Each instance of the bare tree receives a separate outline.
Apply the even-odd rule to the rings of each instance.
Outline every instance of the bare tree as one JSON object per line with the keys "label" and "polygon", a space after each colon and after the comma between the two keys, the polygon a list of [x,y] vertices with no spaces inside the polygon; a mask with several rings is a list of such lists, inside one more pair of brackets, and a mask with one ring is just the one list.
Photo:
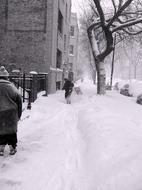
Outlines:
{"label": "bare tree", "polygon": [[[140,42],[133,39],[130,39],[130,40],[124,43],[123,44],[123,49],[129,61],[129,79],[131,79],[133,77],[135,79],[137,78],[137,74],[138,66],[142,65],[140,63],[142,62],[140,62],[142,58],[141,42],[140,44]],[[133,76],[132,74],[133,71]]]}
{"label": "bare tree", "polygon": [[96,83],[96,70],[95,66],[93,62],[93,57],[91,48],[87,33],[87,29],[89,26],[89,21],[93,16],[93,14],[94,16],[93,11],[89,11],[89,12],[85,10],[85,7],[84,6],[79,8],[83,9],[82,10],[83,14],[80,18],[80,43],[85,53],[89,63],[90,67],[93,80],[94,84]]}
{"label": "bare tree", "polygon": [[[105,77],[106,79],[105,73],[104,60],[114,49],[114,35],[116,32],[116,37],[117,43],[132,35],[136,35],[141,33],[142,31],[142,4],[141,0],[110,0],[111,4],[107,9],[104,5],[103,7],[103,1],[99,0],[90,0],[90,6],[94,13],[93,15],[94,15],[89,21],[89,25],[87,29],[88,37],[90,42],[94,60],[96,66],[97,74],[97,93],[100,94],[105,94]],[[109,12],[107,11],[110,10]]]}

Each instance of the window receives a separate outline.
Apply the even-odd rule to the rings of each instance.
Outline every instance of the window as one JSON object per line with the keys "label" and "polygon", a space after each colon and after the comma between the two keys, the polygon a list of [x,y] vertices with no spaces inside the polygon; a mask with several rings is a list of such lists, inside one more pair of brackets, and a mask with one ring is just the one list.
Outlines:
{"label": "window", "polygon": [[66,52],[66,35],[64,35],[64,52]]}
{"label": "window", "polygon": [[68,11],[68,7],[66,2],[66,21],[67,23]]}
{"label": "window", "polygon": [[73,68],[73,63],[69,63],[69,69],[72,70]]}
{"label": "window", "polygon": [[62,35],[63,31],[63,17],[61,11],[59,9],[58,14],[58,30]]}
{"label": "window", "polygon": [[72,54],[73,56],[74,52],[74,46],[72,45],[70,45],[69,54]]}
{"label": "window", "polygon": [[74,26],[71,26],[70,29],[70,36],[74,36]]}
{"label": "window", "polygon": [[57,50],[57,59],[56,66],[57,68],[61,68],[62,60],[62,53],[58,48]]}
{"label": "window", "polygon": [[56,90],[60,90],[61,88],[61,82],[57,81],[59,82],[56,82]]}

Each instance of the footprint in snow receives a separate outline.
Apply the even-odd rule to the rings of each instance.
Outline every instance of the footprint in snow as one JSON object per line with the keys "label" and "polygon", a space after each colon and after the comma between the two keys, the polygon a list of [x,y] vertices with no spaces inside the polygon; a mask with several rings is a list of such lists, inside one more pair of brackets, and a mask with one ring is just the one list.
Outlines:
{"label": "footprint in snow", "polygon": [[18,186],[16,185],[21,185],[21,182],[20,181],[16,181],[8,179],[2,178],[4,179],[0,179],[0,187],[3,187],[3,189],[7,189],[4,187],[10,186],[8,187]]}

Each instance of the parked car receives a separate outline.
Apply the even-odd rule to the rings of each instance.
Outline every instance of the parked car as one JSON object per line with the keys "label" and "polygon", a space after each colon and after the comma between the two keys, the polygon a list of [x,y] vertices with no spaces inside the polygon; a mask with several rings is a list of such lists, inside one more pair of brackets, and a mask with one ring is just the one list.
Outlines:
{"label": "parked car", "polygon": [[141,106],[142,104],[142,94],[140,94],[137,98],[136,103],[140,104]]}

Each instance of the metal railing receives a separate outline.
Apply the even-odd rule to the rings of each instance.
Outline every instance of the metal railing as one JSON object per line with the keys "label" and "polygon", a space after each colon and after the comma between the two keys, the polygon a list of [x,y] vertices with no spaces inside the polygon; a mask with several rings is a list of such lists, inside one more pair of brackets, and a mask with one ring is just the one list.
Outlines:
{"label": "metal railing", "polygon": [[42,91],[45,91],[45,96],[47,96],[47,74],[43,73],[36,74],[30,75],[32,74],[28,74],[22,73],[24,74],[13,75],[15,74],[10,75],[9,78],[10,81],[13,82],[20,92],[22,96],[23,102],[28,101],[27,109],[31,109],[31,102],[34,102],[37,98],[37,94]]}

